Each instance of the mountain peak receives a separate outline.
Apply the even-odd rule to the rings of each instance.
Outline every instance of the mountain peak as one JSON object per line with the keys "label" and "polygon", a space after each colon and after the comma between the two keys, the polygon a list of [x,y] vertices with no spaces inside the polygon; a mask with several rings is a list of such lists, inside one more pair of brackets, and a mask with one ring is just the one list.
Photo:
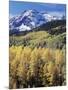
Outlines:
{"label": "mountain peak", "polygon": [[37,10],[33,9],[28,9],[30,10],[25,10],[25,11],[21,13],[21,15],[28,16],[32,16],[34,14],[38,14],[39,12]]}
{"label": "mountain peak", "polygon": [[[19,15],[14,17],[15,18],[11,18],[9,21],[9,24],[10,30],[14,30],[21,31],[30,30],[39,26],[43,24],[52,20],[59,20],[59,17],[52,15],[51,16],[48,12],[44,11],[46,12],[38,12],[37,10],[33,9],[28,9],[30,10],[26,10]],[[61,19],[61,18],[60,17],[60,19]]]}

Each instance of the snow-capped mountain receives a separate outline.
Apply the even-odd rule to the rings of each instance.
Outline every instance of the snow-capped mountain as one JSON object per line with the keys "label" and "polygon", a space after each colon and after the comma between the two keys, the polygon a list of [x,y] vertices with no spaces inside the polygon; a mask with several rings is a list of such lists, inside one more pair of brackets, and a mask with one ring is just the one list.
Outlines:
{"label": "snow-capped mountain", "polygon": [[26,10],[19,15],[12,18],[10,18],[9,23],[9,28],[10,30],[23,31],[27,30],[27,31],[39,26],[47,22],[54,20],[58,20],[62,18],[62,17],[55,16],[51,15],[46,12],[42,13],[43,12],[39,12],[36,10]]}

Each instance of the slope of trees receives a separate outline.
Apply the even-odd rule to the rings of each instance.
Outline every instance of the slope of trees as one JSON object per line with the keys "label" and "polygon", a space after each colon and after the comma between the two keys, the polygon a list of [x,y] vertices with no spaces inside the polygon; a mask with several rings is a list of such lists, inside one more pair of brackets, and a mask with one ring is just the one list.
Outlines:
{"label": "slope of trees", "polygon": [[26,46],[27,47],[21,46],[12,46],[11,48],[10,46],[9,52],[9,56],[10,54],[9,59],[10,59],[9,64],[10,64],[9,67],[9,72],[10,78],[9,76],[10,81],[9,85],[11,89],[18,88],[38,87],[53,86],[57,86],[61,85],[59,86],[65,85],[66,81],[65,83],[65,64],[66,66],[65,61],[65,55],[64,51],[63,51],[59,49],[42,48],[40,47],[38,48],[36,47],[32,49],[30,47]]}
{"label": "slope of trees", "polygon": [[10,36],[10,40],[9,44],[10,46],[14,45],[18,46],[22,45],[23,46],[28,46],[32,48],[37,47],[43,47],[56,48],[62,49],[65,45],[66,43],[66,32],[62,33],[58,35],[52,35],[48,33],[45,31],[40,30],[42,31],[28,33],[27,35],[23,36]]}

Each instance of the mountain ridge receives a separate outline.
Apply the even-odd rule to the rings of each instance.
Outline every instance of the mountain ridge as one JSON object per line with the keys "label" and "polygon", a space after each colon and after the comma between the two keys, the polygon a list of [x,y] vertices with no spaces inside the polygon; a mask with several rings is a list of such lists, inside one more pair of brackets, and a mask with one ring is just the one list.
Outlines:
{"label": "mountain ridge", "polygon": [[54,16],[49,14],[50,13],[45,12],[41,13],[43,12],[39,12],[36,10],[25,10],[25,11],[21,13],[21,14],[10,19],[9,20],[9,30],[12,30],[17,32],[18,31],[27,31],[32,30],[32,29],[40,26],[41,25],[54,20],[61,20],[63,16],[61,17]]}

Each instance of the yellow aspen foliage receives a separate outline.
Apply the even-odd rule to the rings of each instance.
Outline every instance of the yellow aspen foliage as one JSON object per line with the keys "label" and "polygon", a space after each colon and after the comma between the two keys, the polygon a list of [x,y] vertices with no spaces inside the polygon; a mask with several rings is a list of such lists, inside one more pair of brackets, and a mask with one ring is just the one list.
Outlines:
{"label": "yellow aspen foliage", "polygon": [[21,63],[20,63],[17,69],[17,76],[21,78],[26,79],[27,77],[27,70],[25,66]]}
{"label": "yellow aspen foliage", "polygon": [[56,50],[55,53],[55,63],[60,65],[64,63],[64,56],[62,51],[60,50]]}
{"label": "yellow aspen foliage", "polygon": [[34,76],[37,75],[38,69],[39,61],[41,57],[39,53],[39,50],[36,48],[32,51],[31,56],[30,67],[29,66],[31,74],[32,75]]}
{"label": "yellow aspen foliage", "polygon": [[16,76],[17,69],[18,63],[18,61],[17,60],[13,60],[10,65],[10,75],[13,75],[11,76],[15,78]]}
{"label": "yellow aspen foliage", "polygon": [[44,75],[48,72],[47,68],[47,64],[45,64],[43,68],[44,76],[46,76]]}
{"label": "yellow aspen foliage", "polygon": [[23,52],[22,50],[21,57],[22,61],[29,62],[31,58],[30,59],[31,51],[32,51],[31,48],[27,47],[24,47]]}
{"label": "yellow aspen foliage", "polygon": [[38,60],[39,56],[39,53],[37,48],[36,48],[32,51],[31,56],[31,60],[35,60],[34,61]]}
{"label": "yellow aspen foliage", "polygon": [[52,61],[50,61],[47,66],[47,69],[49,73],[53,73],[55,65]]}
{"label": "yellow aspen foliage", "polygon": [[[14,88],[12,87],[16,88],[18,83],[19,83],[20,86],[17,87],[22,87],[22,86],[24,87],[45,86],[62,85],[63,81],[64,83],[65,73],[65,60],[64,56],[65,58],[64,54],[65,56],[64,52],[61,52],[63,51],[58,49],[44,48],[39,47],[37,48],[38,47],[33,48],[33,49],[27,46],[23,47],[24,46],[13,46],[9,48],[9,70],[10,80],[11,78],[10,83],[11,81],[10,86],[10,87]],[[21,85],[20,84],[21,82]]]}
{"label": "yellow aspen foliage", "polygon": [[16,54],[16,50],[14,46],[13,46],[9,48],[9,55],[10,61],[14,59]]}
{"label": "yellow aspen foliage", "polygon": [[51,49],[47,48],[46,48],[43,53],[42,58],[46,61],[54,60],[53,59],[53,53]]}

